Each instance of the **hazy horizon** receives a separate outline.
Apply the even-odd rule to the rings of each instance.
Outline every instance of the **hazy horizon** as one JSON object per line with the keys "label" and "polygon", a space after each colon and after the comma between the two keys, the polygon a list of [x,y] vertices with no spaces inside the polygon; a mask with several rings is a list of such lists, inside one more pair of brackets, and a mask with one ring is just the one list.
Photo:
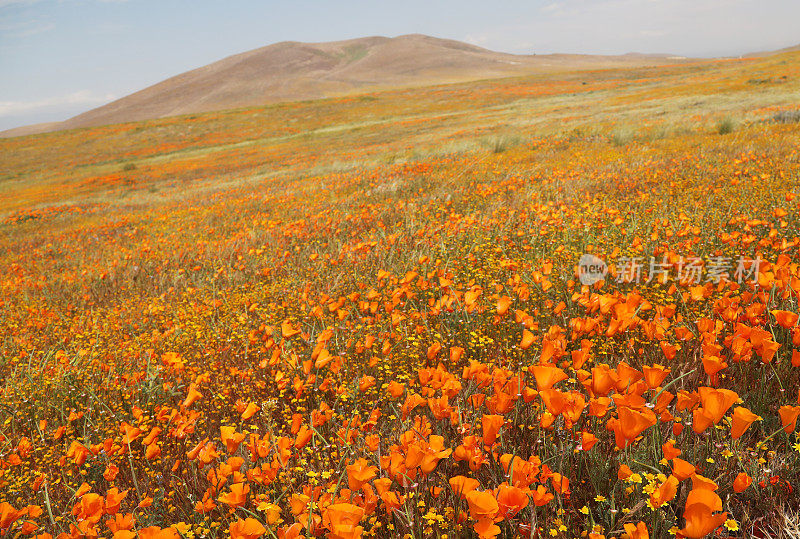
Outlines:
{"label": "hazy horizon", "polygon": [[224,3],[133,0],[0,0],[0,68],[4,75],[0,82],[0,130],[38,123],[63,120],[142,89],[170,77],[233,55],[281,41],[326,42],[376,35],[393,36],[418,33],[467,42],[496,51],[519,54],[574,53],[594,54],[665,53],[696,57],[735,56],[750,52],[780,49],[800,43],[795,21],[800,20],[800,4],[789,0],[758,1],[754,0],[573,0],[521,2],[505,2],[500,8],[481,2],[409,2],[401,6],[386,6],[362,1],[333,4],[307,0],[287,5],[271,2],[249,2]]}

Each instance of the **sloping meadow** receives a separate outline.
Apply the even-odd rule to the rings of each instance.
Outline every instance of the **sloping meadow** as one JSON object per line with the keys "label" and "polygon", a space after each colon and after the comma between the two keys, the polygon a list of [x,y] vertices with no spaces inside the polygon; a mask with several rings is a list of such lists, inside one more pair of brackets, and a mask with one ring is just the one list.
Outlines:
{"label": "sloping meadow", "polygon": [[0,180],[0,329],[0,529],[4,535],[91,537],[580,537],[776,537],[797,522],[800,454],[800,356],[798,235],[800,53],[772,57],[648,69],[572,73],[416,89],[166,119],[0,141],[0,155],[7,168]]}

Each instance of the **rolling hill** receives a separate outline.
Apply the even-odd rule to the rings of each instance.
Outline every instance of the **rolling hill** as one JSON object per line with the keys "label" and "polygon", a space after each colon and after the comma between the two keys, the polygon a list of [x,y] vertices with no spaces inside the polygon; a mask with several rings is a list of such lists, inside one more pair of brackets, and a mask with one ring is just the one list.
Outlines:
{"label": "rolling hill", "polygon": [[342,41],[319,43],[282,42],[232,56],[170,78],[137,92],[64,121],[23,127],[4,132],[5,136],[143,120],[169,116],[252,106],[283,101],[311,99],[382,89],[505,77],[533,73],[665,64],[686,60],[675,56],[633,54],[610,56],[556,54],[546,55],[516,55],[497,52],[461,42],[416,34],[391,38],[375,36]]}

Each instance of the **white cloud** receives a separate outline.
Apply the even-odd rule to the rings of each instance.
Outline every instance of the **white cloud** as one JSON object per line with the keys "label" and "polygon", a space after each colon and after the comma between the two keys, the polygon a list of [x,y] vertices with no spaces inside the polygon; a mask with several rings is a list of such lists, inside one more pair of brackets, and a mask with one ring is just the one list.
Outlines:
{"label": "white cloud", "polygon": [[0,101],[0,117],[15,116],[73,106],[88,106],[99,105],[113,100],[117,97],[113,94],[97,95],[87,90],[82,90],[71,94],[30,101]]}

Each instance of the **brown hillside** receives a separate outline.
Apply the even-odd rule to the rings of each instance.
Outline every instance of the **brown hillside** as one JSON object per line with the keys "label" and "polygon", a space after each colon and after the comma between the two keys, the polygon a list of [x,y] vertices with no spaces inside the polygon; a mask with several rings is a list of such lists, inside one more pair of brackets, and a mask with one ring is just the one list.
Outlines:
{"label": "brown hillside", "polygon": [[200,68],[186,72],[63,122],[13,130],[18,134],[144,120],[168,116],[252,106],[282,101],[309,99],[380,89],[512,76],[539,72],[651,65],[677,62],[685,59],[660,55],[643,55],[601,56],[557,54],[549,55],[516,55],[496,52],[457,41],[412,34],[393,38],[371,37],[324,43],[282,42],[232,56]]}

